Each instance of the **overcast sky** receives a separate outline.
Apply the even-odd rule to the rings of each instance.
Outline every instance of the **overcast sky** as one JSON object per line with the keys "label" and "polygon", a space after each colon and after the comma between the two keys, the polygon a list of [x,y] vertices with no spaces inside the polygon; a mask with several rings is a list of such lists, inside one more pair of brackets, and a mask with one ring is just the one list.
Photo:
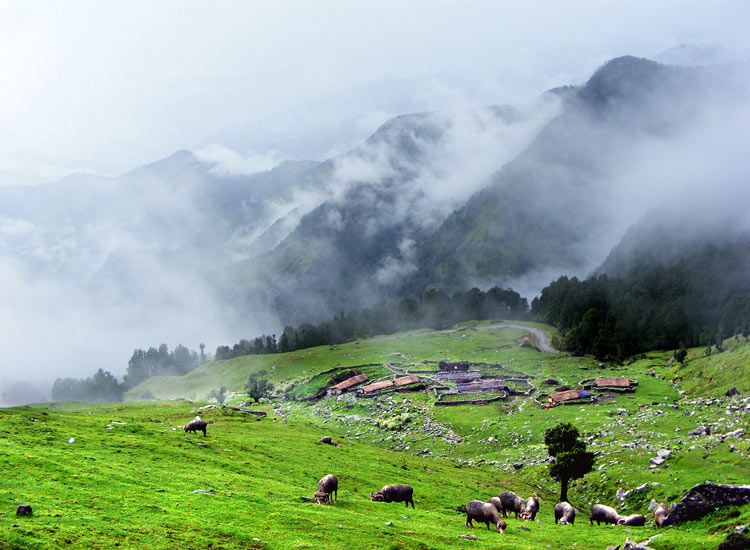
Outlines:
{"label": "overcast sky", "polygon": [[565,1],[421,1],[193,2],[179,1],[107,2],[97,1],[45,2],[0,0],[0,184],[49,181],[77,171],[116,175],[182,148],[193,148],[221,128],[245,122],[279,139],[312,130],[336,117],[362,116],[363,131],[380,122],[399,105],[439,108],[457,96],[476,102],[497,103],[517,101],[556,85],[584,80],[604,60],[624,53],[648,57],[681,43],[716,43],[735,51],[746,52],[750,1]]}

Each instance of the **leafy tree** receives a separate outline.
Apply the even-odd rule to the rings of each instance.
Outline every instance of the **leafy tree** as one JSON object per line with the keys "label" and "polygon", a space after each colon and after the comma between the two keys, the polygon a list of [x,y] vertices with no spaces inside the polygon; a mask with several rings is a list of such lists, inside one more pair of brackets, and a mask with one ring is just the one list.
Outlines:
{"label": "leafy tree", "polygon": [[258,371],[260,372],[250,374],[247,381],[246,389],[248,396],[256,402],[265,397],[269,397],[274,388],[273,385],[267,377],[267,371]]}
{"label": "leafy tree", "polygon": [[585,442],[581,440],[577,429],[571,423],[561,423],[554,427],[546,430],[544,439],[549,455],[555,459],[550,466],[550,476],[561,483],[560,501],[568,501],[568,485],[570,480],[581,478],[593,469],[595,458],[594,453],[587,450]]}
{"label": "leafy tree", "polygon": [[229,388],[222,386],[217,390],[212,390],[209,395],[209,398],[215,399],[219,404],[224,404],[226,400],[226,395]]}

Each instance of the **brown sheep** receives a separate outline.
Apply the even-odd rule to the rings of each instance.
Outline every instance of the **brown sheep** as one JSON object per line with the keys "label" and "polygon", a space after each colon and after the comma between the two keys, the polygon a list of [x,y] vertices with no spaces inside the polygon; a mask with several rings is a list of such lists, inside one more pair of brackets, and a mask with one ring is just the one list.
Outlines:
{"label": "brown sheep", "polygon": [[496,531],[502,534],[507,526],[506,522],[502,520],[495,505],[491,503],[486,503],[476,500],[465,505],[467,517],[466,516],[465,526],[474,528],[472,521],[476,521],[486,524],[488,531],[490,523],[496,526]]}
{"label": "brown sheep", "polygon": [[566,525],[568,524],[573,525],[575,520],[576,511],[574,507],[567,502],[563,501],[555,505],[554,510],[555,524],[559,524]]}
{"label": "brown sheep", "polygon": [[371,494],[371,500],[378,502],[405,502],[407,508],[410,503],[414,509],[413,493],[413,489],[411,486],[398,484],[384,486],[380,491]]}
{"label": "brown sheep", "polygon": [[324,504],[332,502],[333,500],[337,501],[338,480],[334,475],[328,474],[321,479],[318,483],[315,495],[315,500],[317,503]]}
{"label": "brown sheep", "polygon": [[494,505],[499,513],[502,513],[503,510],[502,503],[499,497],[492,497],[487,501],[490,503]]}
{"label": "brown sheep", "polygon": [[609,524],[617,524],[620,519],[620,514],[613,508],[605,505],[597,504],[592,506],[590,514],[590,521],[592,526],[595,520],[598,526],[602,523]]}
{"label": "brown sheep", "polygon": [[661,528],[665,519],[669,513],[669,509],[666,504],[661,503],[656,506],[653,511],[654,515],[654,522],[657,528]]}

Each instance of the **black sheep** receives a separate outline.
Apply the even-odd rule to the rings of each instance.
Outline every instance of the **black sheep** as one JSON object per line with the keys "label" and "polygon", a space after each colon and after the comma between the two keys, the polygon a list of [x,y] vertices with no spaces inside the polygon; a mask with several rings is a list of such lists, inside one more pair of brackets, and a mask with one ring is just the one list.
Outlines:
{"label": "black sheep", "polygon": [[208,423],[200,418],[199,416],[196,416],[194,420],[187,424],[184,428],[184,433],[202,431],[205,437],[207,434],[207,427]]}
{"label": "black sheep", "polygon": [[410,503],[414,509],[413,493],[413,489],[411,486],[398,484],[384,486],[380,491],[371,494],[371,500],[379,502],[405,502],[407,508]]}

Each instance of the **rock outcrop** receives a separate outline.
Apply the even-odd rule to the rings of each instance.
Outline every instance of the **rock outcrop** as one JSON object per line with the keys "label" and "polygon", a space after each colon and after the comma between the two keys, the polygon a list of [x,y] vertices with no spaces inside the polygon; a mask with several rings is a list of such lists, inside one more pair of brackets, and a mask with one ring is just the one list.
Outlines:
{"label": "rock outcrop", "polygon": [[675,525],[686,521],[698,519],[724,506],[737,505],[742,505],[750,503],[750,485],[741,485],[735,486],[714,484],[707,482],[695,486],[673,507],[669,514],[664,520],[663,525]]}

